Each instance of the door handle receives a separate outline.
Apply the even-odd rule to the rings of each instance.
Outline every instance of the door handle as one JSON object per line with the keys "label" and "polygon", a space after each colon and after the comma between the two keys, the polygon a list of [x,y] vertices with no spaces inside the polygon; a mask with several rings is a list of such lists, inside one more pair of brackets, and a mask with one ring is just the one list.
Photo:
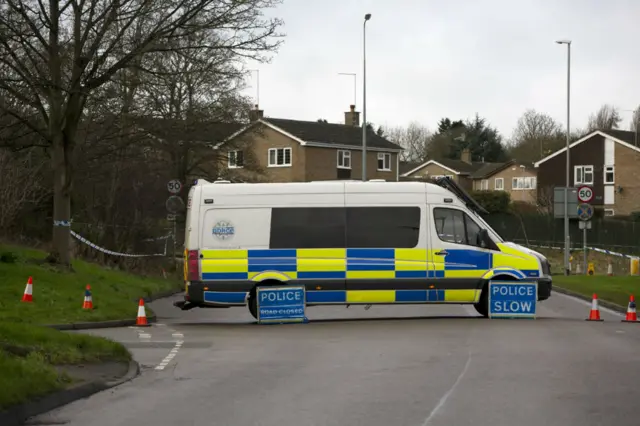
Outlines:
{"label": "door handle", "polygon": [[444,250],[440,251],[439,251],[434,254],[440,256],[445,256],[449,254],[448,251]]}

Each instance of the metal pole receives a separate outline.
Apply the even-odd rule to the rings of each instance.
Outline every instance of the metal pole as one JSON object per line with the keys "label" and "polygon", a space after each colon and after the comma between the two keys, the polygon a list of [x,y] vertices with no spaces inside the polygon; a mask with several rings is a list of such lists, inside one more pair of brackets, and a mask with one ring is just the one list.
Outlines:
{"label": "metal pole", "polygon": [[568,198],[570,183],[570,84],[571,62],[571,40],[561,40],[555,42],[559,44],[567,44],[567,118],[566,141],[566,184],[564,194],[564,265],[565,275],[570,275],[569,264],[569,248],[570,244],[569,225],[568,202]]}
{"label": "metal pole", "polygon": [[366,113],[366,22],[371,18],[371,14],[366,14],[363,25],[363,112],[362,135],[362,181],[367,181],[366,173],[367,153],[366,134],[367,130]]}
{"label": "metal pole", "polygon": [[584,273],[586,276],[587,268],[587,224],[585,221],[583,231],[583,257]]}

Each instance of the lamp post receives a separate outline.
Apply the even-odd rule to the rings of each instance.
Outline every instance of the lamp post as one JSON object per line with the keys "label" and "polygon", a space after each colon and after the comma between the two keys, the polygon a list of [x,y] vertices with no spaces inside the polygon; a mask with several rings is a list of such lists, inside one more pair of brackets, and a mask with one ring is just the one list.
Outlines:
{"label": "lamp post", "polygon": [[366,137],[367,128],[366,115],[366,25],[367,21],[371,19],[371,14],[367,13],[364,18],[363,29],[363,113],[362,136],[362,180],[365,181],[367,180],[366,173],[367,152]]}
{"label": "lamp post", "polygon": [[564,245],[564,274],[569,276],[569,245],[570,241],[569,228],[568,205],[568,198],[570,182],[570,85],[571,63],[571,40],[557,40],[557,44],[567,44],[567,119],[566,142],[566,184],[564,198],[564,234],[565,238]]}

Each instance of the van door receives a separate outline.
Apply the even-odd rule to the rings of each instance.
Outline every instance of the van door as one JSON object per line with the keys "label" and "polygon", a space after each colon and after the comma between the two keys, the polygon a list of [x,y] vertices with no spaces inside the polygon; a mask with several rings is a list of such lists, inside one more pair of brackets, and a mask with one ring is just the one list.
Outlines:
{"label": "van door", "polygon": [[482,282],[482,276],[492,267],[492,251],[481,247],[479,235],[481,228],[465,211],[450,205],[431,204],[431,211],[432,220],[430,225],[432,246],[429,255],[435,270],[435,277],[442,281],[438,284],[438,288],[445,290],[445,301],[474,302],[478,300]]}

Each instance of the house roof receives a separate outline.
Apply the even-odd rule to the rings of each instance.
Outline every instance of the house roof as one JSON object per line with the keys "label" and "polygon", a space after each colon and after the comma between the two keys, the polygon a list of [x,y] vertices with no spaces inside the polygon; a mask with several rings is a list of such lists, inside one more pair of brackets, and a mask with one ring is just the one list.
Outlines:
{"label": "house roof", "polygon": [[475,171],[470,175],[470,178],[475,179],[483,179],[489,177],[494,174],[500,171],[509,166],[515,162],[515,160],[511,160],[506,162],[492,163],[483,163],[484,165]]}
{"label": "house roof", "polygon": [[437,165],[452,172],[452,173],[457,174],[469,175],[488,163],[476,162],[470,164],[461,160],[449,159],[440,159],[438,160],[429,160],[423,163],[418,165],[402,174],[408,175],[413,173],[431,164]]}
{"label": "house roof", "polygon": [[[590,139],[594,136],[599,135],[612,140],[615,142],[640,152],[640,147],[635,145],[635,132],[619,130],[596,130],[587,134],[569,145],[570,149],[571,148]],[[535,163],[534,164],[534,168],[554,157],[561,154],[568,149],[565,147],[551,154]]]}
{"label": "house roof", "polygon": [[[268,123],[305,142],[311,145],[319,144],[359,148],[362,144],[362,128],[348,125],[309,121],[303,121],[286,119],[268,118],[264,118],[259,121]],[[367,147],[392,150],[403,150],[402,147],[378,135],[374,132],[367,132]]]}
{"label": "house roof", "polygon": [[243,128],[244,124],[238,123],[214,122],[199,121],[193,122],[185,120],[156,118],[148,117],[140,117],[135,119],[135,123],[141,128],[151,135],[161,139],[205,142],[218,143]]}
{"label": "house roof", "polygon": [[416,162],[400,161],[399,166],[399,173],[402,175],[422,165],[424,163],[420,162]]}

